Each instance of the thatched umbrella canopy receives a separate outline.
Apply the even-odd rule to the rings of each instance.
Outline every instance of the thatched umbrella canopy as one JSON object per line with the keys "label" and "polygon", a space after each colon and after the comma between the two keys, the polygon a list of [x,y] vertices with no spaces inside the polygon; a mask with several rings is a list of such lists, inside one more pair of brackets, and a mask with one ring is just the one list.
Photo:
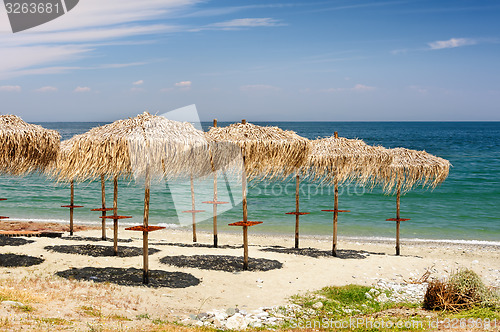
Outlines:
{"label": "thatched umbrella canopy", "polygon": [[441,183],[447,178],[451,164],[448,160],[432,155],[424,151],[420,151],[403,148],[396,148],[388,150],[393,160],[389,166],[381,170],[379,179],[378,180],[383,183],[385,192],[396,192],[396,218],[386,219],[389,221],[396,221],[396,255],[400,255],[400,221],[408,221],[400,217],[400,196],[415,186],[418,186],[434,188]]}
{"label": "thatched umbrella canopy", "polygon": [[149,283],[148,270],[148,232],[160,228],[148,225],[150,184],[152,180],[167,179],[183,176],[188,177],[192,174],[196,176],[211,173],[211,167],[209,155],[209,147],[203,132],[197,130],[189,123],[182,123],[157,116],[145,112],[133,118],[116,121],[110,124],[95,128],[84,134],[73,137],[71,149],[66,158],[58,164],[58,177],[63,178],[83,180],[96,178],[102,175],[115,180],[119,177],[132,177],[145,180],[145,200],[143,225],[130,229],[143,231],[144,259],[144,283]]}
{"label": "thatched umbrella canopy", "polygon": [[[38,125],[30,124],[23,121],[20,117],[13,115],[0,115],[0,174],[5,174],[18,176],[35,171],[42,171],[55,163],[60,143],[60,135],[57,131],[46,129]],[[1,216],[0,219],[7,219],[7,216]],[[5,197],[0,200],[6,200]]]}
{"label": "thatched umbrella canopy", "polygon": [[370,181],[375,181],[383,168],[391,164],[391,157],[387,150],[383,147],[367,145],[364,141],[357,139],[350,139],[339,137],[335,131],[335,135],[331,137],[323,138],[312,141],[312,148],[306,164],[302,169],[303,173],[313,180],[334,185],[334,210],[325,210],[323,211],[333,212],[333,236],[332,255],[336,257],[338,212],[350,212],[345,210],[339,210],[338,205],[338,185],[345,182],[355,181],[361,183],[366,183]]}
{"label": "thatched umbrella canopy", "polygon": [[20,175],[34,171],[42,171],[54,163],[57,156],[60,144],[60,135],[57,131],[46,129],[41,126],[27,123],[23,121],[20,117],[13,115],[0,115],[0,174]]}
{"label": "thatched umbrella canopy", "polygon": [[208,140],[217,144],[232,144],[239,147],[243,161],[242,183],[243,211],[243,221],[230,225],[243,226],[244,258],[244,269],[248,269],[248,241],[247,234],[248,226],[253,226],[256,222],[248,222],[246,190],[246,181],[255,177],[268,178],[285,177],[294,173],[299,169],[306,160],[309,152],[310,146],[309,140],[298,135],[292,131],[286,131],[276,127],[264,127],[248,123],[244,120],[240,123],[236,123],[226,127],[212,127],[207,134]]}

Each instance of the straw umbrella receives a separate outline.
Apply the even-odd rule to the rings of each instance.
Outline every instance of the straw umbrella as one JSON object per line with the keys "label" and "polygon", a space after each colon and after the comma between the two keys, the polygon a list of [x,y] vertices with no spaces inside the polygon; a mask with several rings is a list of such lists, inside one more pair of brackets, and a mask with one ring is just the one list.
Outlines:
{"label": "straw umbrella", "polygon": [[301,137],[292,131],[285,131],[277,127],[264,127],[251,124],[243,120],[242,123],[236,123],[226,127],[212,127],[207,134],[208,139],[215,145],[223,143],[238,146],[241,152],[242,160],[242,195],[243,221],[230,224],[232,226],[243,226],[244,262],[244,269],[248,269],[248,239],[247,232],[249,227],[262,222],[256,222],[248,221],[247,196],[247,180],[259,177],[264,178],[285,177],[296,172],[306,159],[310,148],[309,140]]}
{"label": "straw umbrella", "polygon": [[[68,157],[60,170],[60,176],[71,178],[86,179],[99,177],[103,174],[109,178],[113,178],[116,186],[116,180],[120,177],[133,177],[137,180],[144,180],[145,193],[144,204],[143,225],[127,228],[127,230],[143,231],[143,281],[146,285],[149,281],[148,254],[148,233],[164,227],[149,226],[149,210],[150,188],[151,182],[155,180],[166,179],[182,176],[206,174],[211,171],[208,152],[208,145],[202,132],[195,129],[191,124],[172,121],[160,116],[155,116],[146,112],[134,118],[119,120],[105,126],[94,128],[75,139]],[[118,219],[122,217],[116,215],[116,205],[114,205],[115,214],[106,218]]]}
{"label": "straw umbrella", "polygon": [[[20,117],[13,115],[0,115],[0,174],[4,174],[18,176],[35,171],[42,171],[51,166],[55,162],[60,144],[60,135],[57,131],[46,129],[38,125],[30,124],[23,121]],[[1,216],[0,219],[9,219],[5,216]]]}
{"label": "straw umbrella", "polygon": [[449,161],[435,156],[423,151],[412,150],[404,148],[397,148],[388,150],[392,158],[391,164],[381,172],[381,180],[384,184],[384,190],[387,192],[396,192],[396,218],[390,218],[386,221],[396,221],[396,255],[400,255],[400,222],[410,220],[409,218],[400,218],[400,196],[408,191],[413,187],[419,185],[426,187],[434,188],[445,180],[449,173],[449,169],[451,165]]}
{"label": "straw umbrella", "polygon": [[312,141],[312,149],[307,162],[302,170],[306,175],[313,180],[328,184],[334,186],[334,206],[333,210],[323,210],[321,211],[333,212],[333,232],[332,255],[337,257],[337,234],[338,212],[351,212],[347,210],[339,210],[338,201],[338,186],[345,182],[356,181],[360,183],[366,183],[370,181],[375,181],[376,176],[384,166],[388,166],[391,161],[390,155],[384,147],[370,146],[361,140],[338,137],[337,131],[333,136]]}

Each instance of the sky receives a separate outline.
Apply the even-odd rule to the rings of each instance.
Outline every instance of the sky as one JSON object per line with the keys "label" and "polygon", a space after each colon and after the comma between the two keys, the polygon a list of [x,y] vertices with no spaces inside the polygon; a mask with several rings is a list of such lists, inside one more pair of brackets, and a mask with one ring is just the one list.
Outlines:
{"label": "sky", "polygon": [[20,115],[26,121],[112,121],[148,111],[159,114],[194,103],[202,120],[237,121],[244,118],[250,121],[500,121],[500,3],[496,0],[431,0],[397,1],[336,0],[330,1],[182,0],[81,0],[77,6],[64,15],[50,22],[22,32],[12,33],[5,8],[0,5],[0,113]]}

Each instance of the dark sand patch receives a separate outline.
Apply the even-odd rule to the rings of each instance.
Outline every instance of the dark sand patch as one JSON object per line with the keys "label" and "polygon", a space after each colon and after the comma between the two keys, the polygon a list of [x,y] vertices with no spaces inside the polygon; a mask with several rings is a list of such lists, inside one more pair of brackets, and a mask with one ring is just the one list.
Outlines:
{"label": "dark sand patch", "polygon": [[[100,245],[87,244],[83,245],[65,245],[47,246],[43,249],[47,250],[60,253],[84,255],[96,257],[111,256],[115,256],[114,253],[113,246],[106,246]],[[128,257],[141,256],[143,253],[143,248],[136,247],[118,246],[118,253],[117,257]],[[160,250],[153,248],[149,248],[148,252],[150,256]]]}
{"label": "dark sand patch", "polygon": [[[70,236],[66,236],[68,237],[63,237],[60,239],[67,240],[79,241],[96,242],[102,241],[105,242],[114,242],[114,239],[112,238],[108,238],[105,240],[104,240],[100,237],[90,237]],[[132,239],[118,239],[117,242],[125,243],[129,243],[133,241]]]}
{"label": "dark sand patch", "polygon": [[0,236],[0,246],[19,246],[24,245],[30,243],[34,243],[35,241],[17,237],[12,237]]}
{"label": "dark sand patch", "polygon": [[[190,256],[180,255],[178,256],[167,256],[160,259],[161,263],[178,267],[185,267],[231,272],[243,271],[243,257],[230,256],[226,255],[196,255]],[[249,258],[248,267],[248,271],[267,271],[282,268],[283,264],[277,260],[273,260],[260,258]]]}
{"label": "dark sand patch", "polygon": [[192,275],[187,273],[177,272],[170,272],[159,270],[151,270],[149,277],[149,284],[143,284],[143,270],[134,268],[102,268],[84,267],[86,268],[64,270],[56,273],[60,277],[82,281],[108,282],[124,286],[144,286],[154,288],[164,287],[173,288],[184,288],[197,285],[202,281]]}
{"label": "dark sand patch", "polygon": [[217,248],[214,248],[213,244],[190,243],[175,243],[161,242],[157,242],[155,243],[151,243],[151,245],[156,245],[184,247],[203,248],[225,249],[239,249],[243,248],[243,245],[236,246],[230,245],[220,245],[219,244]]}
{"label": "dark sand patch", "polygon": [[0,267],[27,267],[40,264],[45,260],[41,258],[26,255],[22,255],[16,254],[9,253],[5,254],[0,254]]}
{"label": "dark sand patch", "polygon": [[312,257],[314,258],[325,257],[347,259],[364,259],[370,255],[384,255],[381,253],[376,253],[359,250],[351,250],[341,249],[337,250],[337,257],[332,256],[332,252],[331,251],[315,249],[316,248],[298,248],[300,249],[292,248],[287,248],[280,246],[272,246],[267,248],[259,249],[260,251],[299,255]]}

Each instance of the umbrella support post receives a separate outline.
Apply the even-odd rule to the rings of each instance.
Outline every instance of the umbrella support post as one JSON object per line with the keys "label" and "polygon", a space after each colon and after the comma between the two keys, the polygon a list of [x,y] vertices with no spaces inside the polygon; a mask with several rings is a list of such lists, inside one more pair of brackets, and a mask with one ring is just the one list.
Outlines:
{"label": "umbrella support post", "polygon": [[[214,248],[216,248],[218,247],[217,226],[217,206],[215,203],[213,206],[213,226],[214,240],[213,238],[214,244]],[[217,201],[217,171],[215,171],[214,174],[214,201]]]}
{"label": "umbrella support post", "polygon": [[396,252],[396,256],[400,256],[400,222],[403,221],[407,221],[411,219],[407,218],[401,218],[400,215],[400,206],[401,186],[401,182],[398,182],[397,196],[396,201],[396,218],[390,218],[385,220],[388,221],[396,221],[396,248],[395,246]]}
{"label": "umbrella support post", "polygon": [[[101,191],[102,203],[102,207],[103,211],[102,212],[102,216],[106,216],[106,210],[105,193],[105,184],[104,175],[101,175]],[[102,240],[106,240],[106,219],[104,218],[102,218]]]}
{"label": "umbrella support post", "polygon": [[212,204],[213,206],[213,227],[214,239],[213,237],[214,244],[214,248],[218,248],[217,224],[217,205],[222,204],[228,204],[228,202],[226,202],[218,201],[217,190],[217,171],[213,171],[214,173],[213,188],[214,186],[214,196],[213,201],[205,201],[201,203],[208,204]]}
{"label": "umbrella support post", "polygon": [[333,216],[333,236],[332,255],[337,258],[336,245],[337,247],[337,234],[338,214],[338,185],[337,181],[335,181],[334,188],[334,211],[335,209]]}
{"label": "umbrella support post", "polygon": [[306,215],[311,213],[303,212],[299,212],[299,208],[300,188],[300,179],[299,175],[296,175],[296,187],[295,200],[296,210],[293,212],[289,212],[285,214],[295,215],[296,216],[295,221],[295,248],[298,249],[299,247],[299,219],[300,215]]}
{"label": "umbrella support post", "polygon": [[[74,208],[72,207],[70,207],[70,236],[73,236],[74,232],[73,217],[74,212]],[[70,194],[70,205],[73,206],[74,204],[74,182],[75,181],[71,180],[70,189],[71,193]]]}
{"label": "umbrella support post", "polygon": [[334,183],[334,209],[332,210],[320,210],[322,211],[329,212],[333,212],[333,230],[332,251],[332,256],[337,257],[337,231],[338,217],[338,213],[351,212],[350,210],[339,210],[338,207],[338,183],[336,180]]}
{"label": "umbrella support post", "polygon": [[80,208],[84,206],[78,206],[74,205],[74,182],[72,179],[70,182],[70,205],[64,205],[60,207],[70,208],[70,223],[69,228],[70,236],[73,236],[74,232],[73,218],[74,212],[74,208]]}
{"label": "umbrella support post", "polygon": [[243,155],[243,160],[242,183],[242,197],[243,217],[243,221],[232,223],[228,226],[243,226],[243,237],[244,255],[244,259],[243,270],[248,270],[248,227],[263,223],[259,221],[248,221],[247,198],[246,189],[246,181],[245,162],[245,158]]}
{"label": "umbrella support post", "polygon": [[[113,206],[113,215],[109,215],[99,217],[105,219],[113,219],[113,241],[114,255],[118,257],[118,220],[120,219],[133,218],[130,216],[119,216],[117,213],[117,206],[118,190],[117,177],[115,177],[114,180],[114,185]],[[111,210],[109,209],[104,209],[107,210]]]}
{"label": "umbrella support post", "polygon": [[[113,219],[114,249],[114,255],[117,256],[118,254],[117,241],[118,243],[118,219],[116,218],[114,219]],[[114,186],[113,207],[113,213],[116,217],[118,215],[117,210],[118,187],[117,181],[117,177],[114,177]],[[107,219],[105,218],[104,218],[102,219]]]}
{"label": "umbrella support post", "polygon": [[[0,220],[3,219],[7,219],[10,217],[4,216],[0,216]],[[0,201],[8,200],[6,198],[0,198]]]}
{"label": "umbrella support post", "polygon": [[149,284],[149,261],[148,242],[149,232],[165,228],[166,227],[154,226],[149,226],[148,223],[149,216],[150,194],[150,184],[151,180],[149,172],[149,169],[146,170],[145,185],[144,208],[143,222],[143,226],[137,226],[126,228],[126,230],[138,231],[142,231],[143,235],[143,284]]}
{"label": "umbrella support post", "polygon": [[[102,240],[106,240],[107,239],[106,234],[106,212],[108,211],[112,211],[115,209],[113,208],[106,208],[105,195],[105,184],[104,175],[101,175],[101,190],[102,204],[102,208],[92,209],[90,210],[93,211],[100,211],[102,216],[98,217],[102,219]],[[117,238],[117,233],[116,236]]]}
{"label": "umbrella support post", "polygon": [[193,242],[197,242],[196,229],[196,219],[195,215],[196,213],[205,212],[204,210],[196,210],[195,207],[195,202],[194,185],[193,178],[191,175],[191,181],[190,179],[191,185],[191,194],[192,208],[191,210],[183,211],[183,213],[191,213],[192,215],[192,224],[193,238]]}
{"label": "umbrella support post", "polygon": [[[195,201],[194,188],[193,177],[191,174],[190,183],[191,191],[192,205],[192,209],[194,212],[195,208]],[[195,213],[192,213],[192,224],[193,238],[193,242],[197,242],[196,229],[196,218]]]}

